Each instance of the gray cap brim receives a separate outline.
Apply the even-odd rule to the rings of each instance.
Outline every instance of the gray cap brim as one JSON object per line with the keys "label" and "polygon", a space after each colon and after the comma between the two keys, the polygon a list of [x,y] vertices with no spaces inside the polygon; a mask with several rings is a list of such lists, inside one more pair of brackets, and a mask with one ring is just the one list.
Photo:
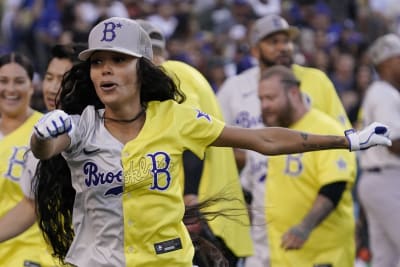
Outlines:
{"label": "gray cap brim", "polygon": [[124,54],[129,55],[140,58],[142,55],[135,53],[123,48],[114,48],[116,47],[109,48],[105,47],[103,48],[87,49],[78,54],[78,58],[83,61],[86,61],[94,52],[101,51],[105,51],[116,52]]}

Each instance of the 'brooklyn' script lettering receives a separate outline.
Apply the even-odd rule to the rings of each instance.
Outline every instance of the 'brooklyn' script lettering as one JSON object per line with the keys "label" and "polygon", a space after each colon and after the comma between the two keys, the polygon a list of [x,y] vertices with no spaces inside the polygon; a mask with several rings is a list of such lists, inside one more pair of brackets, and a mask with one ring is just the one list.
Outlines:
{"label": "'brooklyn' script lettering", "polygon": [[96,186],[100,184],[111,184],[115,181],[122,182],[122,170],[118,171],[117,173],[107,172],[100,172],[98,171],[98,167],[95,163],[91,162],[89,162],[84,165],[83,170],[84,172],[87,176],[85,180],[85,184],[89,187],[93,185],[94,186]]}

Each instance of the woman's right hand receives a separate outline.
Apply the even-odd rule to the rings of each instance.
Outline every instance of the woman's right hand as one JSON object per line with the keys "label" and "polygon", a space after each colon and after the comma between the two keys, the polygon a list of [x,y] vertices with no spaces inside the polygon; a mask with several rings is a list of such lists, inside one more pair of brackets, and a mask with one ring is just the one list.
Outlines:
{"label": "woman's right hand", "polygon": [[61,110],[55,110],[50,112],[45,115],[38,121],[34,127],[34,133],[38,139],[42,140],[46,140],[51,138],[55,138],[63,134],[72,132],[73,128],[73,124],[70,115]]}

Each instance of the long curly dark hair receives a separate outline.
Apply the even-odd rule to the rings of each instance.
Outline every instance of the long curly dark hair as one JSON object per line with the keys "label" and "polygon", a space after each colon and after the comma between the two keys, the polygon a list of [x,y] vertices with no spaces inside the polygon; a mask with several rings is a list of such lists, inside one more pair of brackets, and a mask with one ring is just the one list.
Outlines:
{"label": "long curly dark hair", "polygon": [[[33,183],[34,189],[36,196],[36,203],[39,226],[42,231],[45,238],[51,246],[53,250],[53,256],[57,258],[63,263],[66,255],[74,237],[74,232],[72,226],[72,211],[74,203],[75,191],[72,187],[71,180],[71,173],[65,160],[60,154],[47,160],[41,160],[38,166]],[[90,62],[86,61],[75,64],[64,76],[61,86],[59,101],[56,105],[69,114],[81,114],[88,105],[92,105],[97,109],[104,108],[104,105],[100,100],[97,95],[93,84],[90,78]],[[138,59],[138,63],[137,74],[141,92],[141,102],[142,106],[146,107],[148,102],[153,100],[160,101],[172,99],[181,104],[185,99],[185,96],[179,89],[170,76],[167,75],[161,67],[155,66],[152,62],[143,57]]]}

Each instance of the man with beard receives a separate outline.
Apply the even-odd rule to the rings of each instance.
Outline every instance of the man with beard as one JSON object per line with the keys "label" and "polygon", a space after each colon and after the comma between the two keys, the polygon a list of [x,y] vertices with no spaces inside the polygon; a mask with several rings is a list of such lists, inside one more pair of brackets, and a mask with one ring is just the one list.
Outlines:
{"label": "man with beard", "polygon": [[[344,127],[341,129],[352,128],[347,115],[333,85],[325,73],[317,69],[301,66],[293,63],[293,55],[294,45],[293,40],[299,33],[298,29],[289,25],[282,17],[272,14],[259,19],[255,22],[250,33],[250,40],[252,47],[252,54],[258,61],[258,65],[238,75],[228,78],[218,92],[218,97],[226,123],[250,128],[258,128],[263,126],[261,115],[260,102],[258,98],[257,91],[260,73],[275,65],[283,65],[291,68],[297,78],[301,83],[300,87],[305,104],[318,109],[338,121]],[[265,233],[263,218],[266,217],[259,211],[263,210],[264,200],[264,186],[266,174],[266,157],[253,152],[239,150],[235,150],[236,159],[239,167],[243,168],[241,172],[241,178],[244,189],[252,193],[251,211],[253,219],[252,235],[255,246],[255,255],[246,260],[246,266],[257,267],[263,267],[268,266],[268,259],[266,239],[262,237]]]}
{"label": "man with beard", "polygon": [[[268,178],[266,183],[265,212],[268,222],[267,232],[270,251],[270,262],[272,266],[320,267],[347,266],[354,266],[355,254],[355,225],[353,213],[353,205],[351,189],[355,181],[356,172],[355,165],[355,154],[347,151],[334,150],[293,154],[278,156],[272,156],[268,158]],[[308,131],[321,134],[338,134],[342,132],[342,126],[326,114],[314,108],[310,108],[304,103],[300,87],[300,82],[289,68],[282,66],[273,66],[261,74],[258,92],[261,108],[262,119],[265,124],[274,127],[284,127],[300,131]]]}

